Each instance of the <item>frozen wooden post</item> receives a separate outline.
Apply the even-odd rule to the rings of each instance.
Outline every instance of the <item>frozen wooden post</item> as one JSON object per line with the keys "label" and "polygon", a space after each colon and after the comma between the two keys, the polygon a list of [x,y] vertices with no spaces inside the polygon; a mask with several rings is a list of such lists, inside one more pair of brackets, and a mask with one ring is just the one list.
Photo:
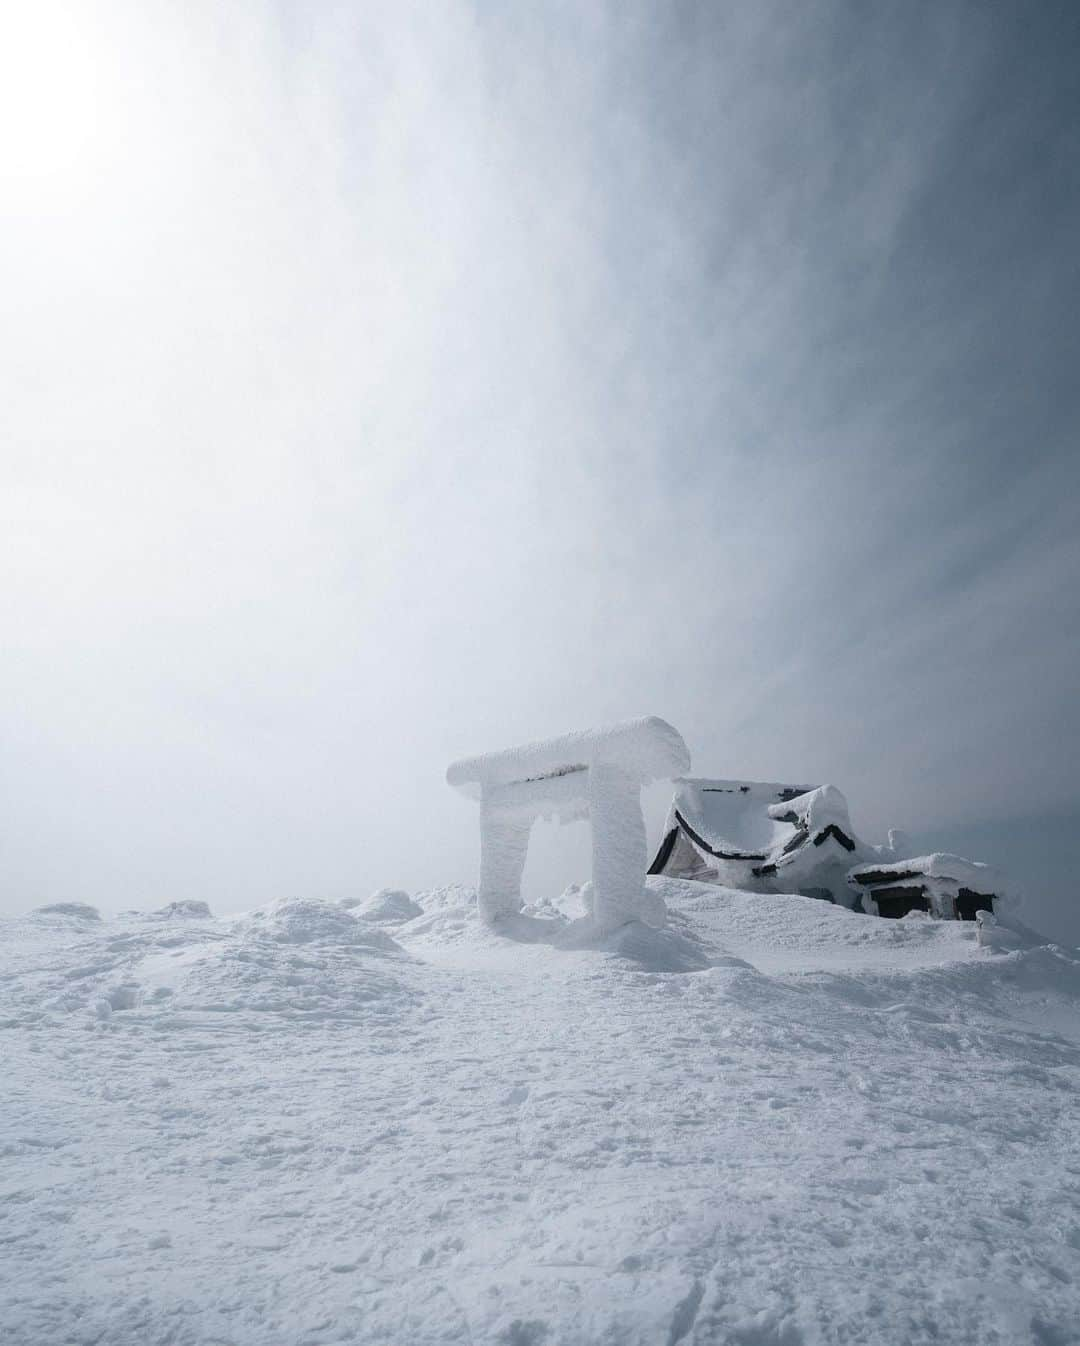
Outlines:
{"label": "frozen wooden post", "polygon": [[448,784],[480,802],[481,846],[479,908],[488,923],[519,913],[522,905],[520,887],[532,824],[539,818],[555,818],[564,823],[586,818],[592,821],[592,916],[598,928],[607,931],[634,919],[661,926],[666,918],[663,902],[645,890],[646,836],[640,801],[642,785],[686,772],[690,755],[678,731],[658,717],[646,717],[599,729],[588,730],[456,762],[447,771]]}

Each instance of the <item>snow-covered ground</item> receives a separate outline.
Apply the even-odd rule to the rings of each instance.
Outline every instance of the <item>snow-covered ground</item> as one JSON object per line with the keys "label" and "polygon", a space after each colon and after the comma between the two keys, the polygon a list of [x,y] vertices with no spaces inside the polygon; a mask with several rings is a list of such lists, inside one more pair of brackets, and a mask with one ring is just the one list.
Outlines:
{"label": "snow-covered ground", "polygon": [[1080,963],[1076,952],[1019,940],[1013,949],[980,947],[974,926],[915,917],[887,922],[802,898],[763,896],[669,880],[653,882],[672,912],[666,932],[628,926],[600,948],[565,949],[495,937],[477,922],[474,894],[458,888],[401,898],[348,907],[296,900],[226,920],[183,908],[98,921],[78,912],[40,913],[0,923],[0,1339],[7,1346],[313,1345],[317,1343],[660,1343],[1028,1343],[1057,1346],[1080,1340]]}

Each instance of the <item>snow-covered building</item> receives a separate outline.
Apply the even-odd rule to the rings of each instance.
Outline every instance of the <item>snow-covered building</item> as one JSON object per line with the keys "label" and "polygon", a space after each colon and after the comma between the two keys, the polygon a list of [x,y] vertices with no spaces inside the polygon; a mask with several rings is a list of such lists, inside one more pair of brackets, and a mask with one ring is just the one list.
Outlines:
{"label": "snow-covered building", "polygon": [[945,853],[936,853],[885,863],[872,863],[851,868],[847,882],[859,896],[865,911],[882,916],[900,917],[915,909],[946,919],[974,920],[979,910],[993,913],[1006,894],[1002,877],[988,865]]}
{"label": "snow-covered building", "polygon": [[890,831],[887,845],[868,845],[854,833],[845,797],[836,787],[678,777],[661,842],[648,873],[693,879],[749,891],[800,894],[886,917],[899,917],[917,909],[942,918],[974,920],[977,910],[992,911],[1005,892],[1000,877],[985,865],[942,854],[907,859],[911,844],[902,832]]}
{"label": "snow-covered building", "polygon": [[858,842],[851,826],[845,797],[835,787],[682,777],[678,779],[661,842],[648,873],[695,879],[751,891],[796,892],[853,907],[858,897],[846,881],[853,863],[870,860],[876,852]]}

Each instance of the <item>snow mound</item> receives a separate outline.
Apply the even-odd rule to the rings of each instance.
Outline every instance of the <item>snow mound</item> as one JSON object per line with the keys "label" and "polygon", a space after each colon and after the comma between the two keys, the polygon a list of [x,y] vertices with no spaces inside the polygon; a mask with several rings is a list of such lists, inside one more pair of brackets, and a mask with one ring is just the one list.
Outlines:
{"label": "snow mound", "polygon": [[32,915],[41,915],[66,917],[89,922],[100,922],[102,918],[98,909],[91,905],[78,902],[62,902],[42,906],[35,909]]}
{"label": "snow mound", "polygon": [[[491,927],[479,917],[475,891],[456,887],[423,894],[424,913],[404,926],[399,937],[411,948],[416,945],[421,956],[441,962],[454,950],[464,950],[471,946],[488,954],[500,950],[511,959],[516,945],[545,946],[555,956],[576,961],[591,954],[613,955],[646,971],[673,973],[699,971],[714,964],[714,954],[690,932],[685,921],[679,921],[680,928],[659,927],[633,920],[611,931],[597,924],[585,909],[589,885],[571,885],[559,898],[537,901],[518,914],[503,916]],[[661,902],[660,886],[650,881],[646,897]],[[675,881],[671,885],[676,890],[684,886]]]}
{"label": "snow mound", "polygon": [[423,908],[411,899],[409,894],[402,890],[383,888],[378,890],[365,899],[344,899],[340,905],[354,911],[357,916],[367,921],[391,923],[408,921],[423,914]]}
{"label": "snow mound", "polygon": [[179,900],[167,904],[156,911],[154,915],[163,919],[212,919],[212,913],[207,903],[203,901],[193,900]]}
{"label": "snow mound", "polygon": [[419,892],[415,899],[426,913],[442,910],[469,908],[475,909],[477,905],[477,896],[476,889],[468,885],[454,883]]}
{"label": "snow mound", "polygon": [[245,935],[258,939],[266,939],[281,944],[318,944],[357,945],[389,953],[404,953],[391,937],[380,931],[371,929],[339,905],[313,899],[287,898],[277,901],[240,919],[237,925]]}
{"label": "snow mound", "polygon": [[574,920],[587,915],[592,905],[591,895],[592,889],[591,881],[587,881],[583,884],[572,883],[557,897],[544,897],[527,904],[523,909],[523,914],[550,919]]}
{"label": "snow mound", "polygon": [[[464,942],[483,941],[486,937],[478,911],[476,890],[462,885],[451,885],[418,894],[423,914],[407,924],[408,945],[415,943],[433,947],[450,946]],[[406,931],[401,931],[400,938],[406,939]]]}
{"label": "snow mound", "polygon": [[313,1028],[336,1022],[351,1023],[368,1032],[387,1022],[393,1023],[417,1001],[415,992],[403,985],[386,953],[400,951],[388,940],[389,949],[364,943],[253,942],[244,940],[194,948],[174,959],[149,959],[131,971],[142,991],[142,1008],[150,999],[169,1021],[203,1022],[209,1016],[230,1015],[236,1031],[260,1031],[267,1017]]}
{"label": "snow mound", "polygon": [[976,936],[978,944],[982,947],[996,951],[1007,952],[1019,949],[1033,942],[1028,932],[1022,927],[1017,928],[1005,923],[988,911],[977,911],[976,916]]}
{"label": "snow mound", "polygon": [[100,1031],[164,1034],[215,1032],[226,1014],[234,1034],[264,1033],[268,1020],[305,1027],[349,1023],[370,1034],[398,1021],[422,999],[408,975],[413,959],[389,936],[328,903],[288,900],[236,919],[192,919],[199,912],[128,913],[108,922],[64,919],[62,943],[46,920],[24,918],[3,923],[5,938],[18,944],[19,958],[0,993],[0,1026],[87,1024]]}
{"label": "snow mound", "polygon": [[939,960],[975,942],[975,923],[940,922],[920,913],[897,920],[885,920],[797,894],[754,893],[696,881],[653,878],[648,884],[659,891],[671,911],[691,920],[699,935],[768,969],[806,972],[858,962],[910,965]]}

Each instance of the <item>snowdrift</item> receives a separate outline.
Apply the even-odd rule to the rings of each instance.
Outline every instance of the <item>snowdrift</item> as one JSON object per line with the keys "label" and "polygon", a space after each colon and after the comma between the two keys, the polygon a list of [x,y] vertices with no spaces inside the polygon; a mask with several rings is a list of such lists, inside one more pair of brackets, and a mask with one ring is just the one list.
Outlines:
{"label": "snowdrift", "polygon": [[0,1326],[5,1342],[173,1346],[350,1343],[832,1343],[1068,1343],[1080,1321],[1080,957],[1001,922],[999,943],[980,940],[979,922],[875,919],[808,898],[659,878],[649,888],[670,912],[665,930],[635,924],[588,939],[580,888],[526,910],[520,939],[494,932],[479,919],[474,891],[456,887],[347,905],[289,899],[236,919],[184,907],[108,919],[55,909],[0,923],[0,1012],[6,1092],[0,1112]]}

